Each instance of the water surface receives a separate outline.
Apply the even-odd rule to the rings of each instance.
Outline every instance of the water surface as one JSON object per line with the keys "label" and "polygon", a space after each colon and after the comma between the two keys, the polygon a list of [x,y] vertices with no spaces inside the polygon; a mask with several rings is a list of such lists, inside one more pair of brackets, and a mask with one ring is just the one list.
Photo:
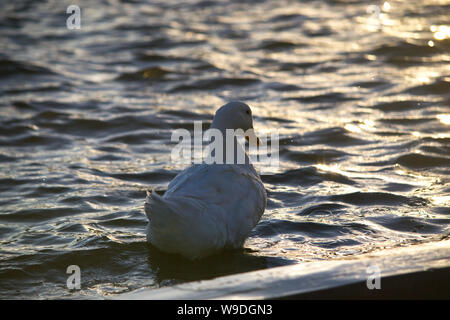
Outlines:
{"label": "water surface", "polygon": [[[0,298],[64,298],[109,296],[143,287],[151,288],[306,261],[327,260],[447,238],[449,233],[450,121],[450,42],[448,1],[312,1],[118,1],[78,1],[82,11],[81,30],[66,29],[68,1],[19,1],[4,3],[0,15]],[[279,132],[280,166],[262,168],[262,178],[269,195],[267,211],[241,251],[225,253],[194,263],[158,252],[145,243],[146,218],[142,211],[147,188],[164,191],[168,183],[181,169],[170,161],[172,131],[181,128],[192,130],[194,120],[209,124],[216,109],[229,100],[243,100],[253,108],[257,132]],[[68,265],[79,265],[82,273],[82,290],[72,293],[66,287]]]}

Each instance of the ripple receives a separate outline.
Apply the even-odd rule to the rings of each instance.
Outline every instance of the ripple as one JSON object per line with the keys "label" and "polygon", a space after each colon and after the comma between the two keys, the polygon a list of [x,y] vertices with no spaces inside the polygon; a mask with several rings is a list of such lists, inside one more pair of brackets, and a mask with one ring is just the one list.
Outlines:
{"label": "ripple", "polygon": [[58,136],[40,135],[32,134],[28,135],[10,139],[6,138],[7,139],[0,138],[0,146],[9,147],[20,147],[39,146],[45,150],[52,150],[71,147],[70,146],[72,142],[68,139]]}
{"label": "ripple", "polygon": [[140,60],[147,62],[196,62],[201,63],[202,61],[203,60],[193,59],[189,57],[180,57],[168,55],[159,54],[155,52],[137,52],[136,57]]}
{"label": "ripple", "polygon": [[314,62],[285,62],[283,63],[278,63],[276,64],[278,67],[280,71],[294,71],[299,69],[304,70],[316,67],[316,66],[320,65],[320,63]]}
{"label": "ripple", "polygon": [[2,122],[2,126],[3,125],[0,129],[0,136],[7,136],[24,135],[29,134],[35,131],[35,128],[31,125],[22,124],[8,123]]}
{"label": "ripple", "polygon": [[160,133],[153,133],[137,132],[139,133],[125,134],[121,134],[106,138],[106,142],[111,143],[137,144],[143,144],[147,143],[152,140],[158,139],[162,139],[165,137]]}
{"label": "ripple", "polygon": [[396,192],[405,192],[410,191],[416,188],[416,186],[408,184],[402,183],[387,183],[383,188],[383,190],[387,191]]}
{"label": "ripple", "polygon": [[317,168],[313,167],[308,167],[299,169],[288,170],[280,174],[270,175],[261,175],[263,182],[267,183],[276,184],[293,185],[298,186],[309,187],[321,183],[325,181],[331,181],[347,185],[352,185],[356,183],[349,178],[343,175],[337,173],[325,172],[320,172]]}
{"label": "ripple", "polygon": [[397,231],[408,232],[418,232],[426,234],[429,233],[438,233],[442,231],[442,226],[435,223],[431,223],[423,219],[408,217],[398,217],[390,215],[374,217],[368,219],[386,228]]}
{"label": "ripple", "polygon": [[385,44],[380,46],[371,52],[371,54],[382,57],[385,62],[400,66],[418,64],[422,64],[424,60],[423,57],[425,57],[442,53],[442,50],[437,47],[431,47],[427,45],[422,45],[414,44],[404,41],[398,41],[397,43],[391,44]]}
{"label": "ripple", "polygon": [[407,110],[423,108],[427,107],[430,104],[425,102],[420,101],[408,100],[405,100],[401,101],[397,101],[381,103],[376,104],[374,107],[381,110],[385,112],[390,112],[407,111]]}
{"label": "ripple", "polygon": [[[118,6],[99,1],[93,11],[88,9],[81,30],[61,30],[61,5],[56,2],[10,1],[1,13],[2,52],[0,56],[0,166],[1,244],[0,265],[1,299],[38,299],[102,297],[146,286],[151,288],[305,261],[326,260],[446,237],[449,224],[448,193],[450,139],[444,118],[450,106],[448,65],[449,39],[437,40],[429,27],[448,24],[441,14],[447,6],[431,5],[415,0],[400,2],[386,14],[382,30],[369,30],[365,5],[354,1],[289,2],[289,6],[274,0],[256,1],[161,1],[150,5],[129,0]],[[181,170],[170,161],[171,133],[177,129],[194,130],[194,121],[203,121],[202,130],[208,129],[215,109],[229,100],[244,100],[253,108],[256,131],[279,133],[279,167],[259,167],[268,195],[266,214],[241,250],[220,253],[203,261],[189,262],[177,256],[164,254],[145,243],[146,218],[142,210],[147,188],[163,194],[170,180]],[[66,267],[72,264],[80,265],[83,274],[82,291],[73,292],[66,290]]]}
{"label": "ripple", "polygon": [[328,198],[333,201],[337,201],[360,206],[372,206],[376,205],[391,206],[399,206],[403,205],[418,206],[423,206],[429,203],[427,200],[419,197],[408,197],[391,193],[375,192],[354,192],[352,193],[328,196]]}
{"label": "ripple", "polygon": [[0,78],[22,75],[43,75],[41,74],[48,75],[52,75],[55,73],[49,69],[45,67],[36,65],[26,62],[21,62],[13,60],[7,59],[0,59]]}
{"label": "ripple", "polygon": [[440,95],[448,95],[449,93],[450,81],[446,78],[439,78],[430,84],[426,84],[413,87],[405,91],[408,92],[406,93],[421,95],[427,95],[431,94]]}
{"label": "ripple", "polygon": [[371,142],[350,135],[346,129],[339,127],[332,128],[321,129],[305,133],[303,136],[297,136],[282,138],[281,137],[278,144],[283,145],[288,144],[294,146],[317,145],[321,145],[321,144],[334,146],[359,145],[369,144]]}
{"label": "ripple", "polygon": [[0,163],[9,162],[13,162],[18,160],[17,158],[9,156],[4,154],[0,154]]}
{"label": "ripple", "polygon": [[291,101],[297,101],[305,103],[330,103],[344,102],[348,101],[357,100],[357,98],[348,96],[346,94],[340,93],[325,93],[323,94],[314,95],[310,96],[290,97],[284,99],[284,100]]}
{"label": "ripple", "polygon": [[278,82],[272,82],[265,85],[270,89],[276,91],[282,91],[280,92],[289,91],[296,91],[301,90],[301,88],[295,85],[290,84],[286,84]]}
{"label": "ripple", "polygon": [[322,149],[306,151],[306,152],[288,150],[284,148],[280,150],[279,155],[284,158],[293,161],[301,163],[317,164],[318,163],[327,163],[349,155],[346,153],[338,150],[330,149]]}
{"label": "ripple", "polygon": [[354,82],[352,85],[352,86],[365,88],[376,88],[382,86],[391,86],[391,85],[388,81],[378,80],[375,80],[371,81],[364,81]]}
{"label": "ripple", "polygon": [[265,40],[257,47],[252,50],[261,50],[273,51],[288,50],[293,49],[300,46],[306,46],[303,44],[297,44],[289,41],[271,40]]}
{"label": "ripple", "polygon": [[414,169],[428,168],[439,167],[450,167],[450,158],[446,157],[440,157],[415,153],[411,153],[413,154],[408,154],[400,156],[397,160],[397,163],[403,166]]}
{"label": "ripple", "polygon": [[129,73],[125,73],[117,77],[117,80],[125,81],[129,81],[152,80],[160,80],[172,72],[165,68],[159,67],[149,67],[135,72]]}
{"label": "ripple", "polygon": [[343,212],[348,206],[341,204],[334,203],[330,202],[332,203],[323,203],[315,205],[310,206],[302,210],[297,214],[299,215],[305,216],[324,215],[337,214]]}
{"label": "ripple", "polygon": [[433,118],[413,118],[404,117],[400,118],[388,118],[378,119],[377,121],[388,124],[392,124],[408,126],[408,127],[422,124],[426,124],[430,122],[436,120]]}
{"label": "ripple", "polygon": [[270,18],[269,22],[284,22],[290,20],[299,21],[303,21],[311,19],[307,16],[301,14],[295,13],[290,13],[288,14],[278,14]]}
{"label": "ripple", "polygon": [[258,234],[263,237],[272,237],[283,234],[298,234],[310,238],[330,238],[340,236],[344,234],[351,234],[357,230],[364,233],[370,233],[372,232],[369,227],[361,224],[352,223],[348,223],[340,225],[333,225],[324,223],[310,222],[297,222],[284,220],[273,219],[262,221],[255,229]]}
{"label": "ripple", "polygon": [[66,186],[39,186],[35,188],[33,192],[28,194],[27,196],[30,197],[35,197],[37,198],[50,196],[57,195],[61,195],[74,189],[71,188]]}
{"label": "ripple", "polygon": [[[53,208],[31,209],[20,210],[12,213],[4,214],[0,214],[0,221],[6,222],[21,223],[28,223],[32,222],[34,223],[38,222],[47,221],[60,218],[66,216],[71,216],[82,213],[86,212],[86,208],[62,207],[55,207]],[[90,211],[94,211],[92,207]]]}
{"label": "ripple", "polygon": [[106,174],[109,176],[117,179],[136,182],[140,182],[148,185],[150,183],[165,182],[170,180],[174,178],[177,173],[163,170],[156,171],[137,173],[128,173]]}
{"label": "ripple", "polygon": [[251,78],[213,78],[211,79],[205,79],[194,81],[189,84],[180,85],[173,88],[168,91],[172,93],[188,91],[197,90],[214,90],[221,89],[225,87],[236,86],[240,87],[243,86],[248,86],[256,84],[260,82],[260,80]]}

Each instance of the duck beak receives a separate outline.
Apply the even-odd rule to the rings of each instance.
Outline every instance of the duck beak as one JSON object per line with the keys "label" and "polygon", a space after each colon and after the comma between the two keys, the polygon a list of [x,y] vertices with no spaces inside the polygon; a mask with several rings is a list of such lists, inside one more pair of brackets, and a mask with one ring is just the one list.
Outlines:
{"label": "duck beak", "polygon": [[261,141],[260,140],[256,135],[253,128],[247,131],[247,133],[249,134],[245,135],[245,139],[250,143],[254,143],[256,140],[256,145],[259,146],[261,145]]}

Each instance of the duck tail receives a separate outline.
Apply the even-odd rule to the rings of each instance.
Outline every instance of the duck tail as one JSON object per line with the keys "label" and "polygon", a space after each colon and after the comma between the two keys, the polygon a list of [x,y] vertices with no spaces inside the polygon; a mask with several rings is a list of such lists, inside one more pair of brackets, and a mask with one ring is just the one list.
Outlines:
{"label": "duck tail", "polygon": [[147,191],[147,195],[145,203],[145,213],[149,221],[156,222],[159,217],[163,217],[172,216],[173,212],[167,204],[162,196],[158,195],[155,190]]}

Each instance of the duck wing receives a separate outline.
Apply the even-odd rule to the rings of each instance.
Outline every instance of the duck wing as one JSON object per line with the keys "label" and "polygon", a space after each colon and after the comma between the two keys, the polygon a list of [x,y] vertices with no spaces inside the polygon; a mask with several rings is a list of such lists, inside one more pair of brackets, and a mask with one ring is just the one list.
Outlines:
{"label": "duck wing", "polygon": [[147,197],[145,209],[149,222],[148,235],[149,241],[164,250],[189,256],[201,256],[223,247],[239,247],[259,220],[265,209],[267,197],[263,184],[253,168],[246,165],[202,164],[193,166],[179,173],[172,181],[163,197],[153,193]]}

